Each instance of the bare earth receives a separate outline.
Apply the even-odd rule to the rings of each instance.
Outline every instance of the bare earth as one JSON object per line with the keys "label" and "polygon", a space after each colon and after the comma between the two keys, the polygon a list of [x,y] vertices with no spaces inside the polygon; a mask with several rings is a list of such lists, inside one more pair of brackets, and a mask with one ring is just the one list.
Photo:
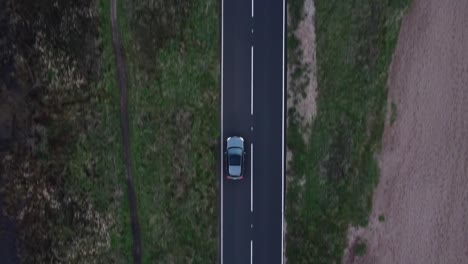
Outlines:
{"label": "bare earth", "polygon": [[[305,89],[306,94],[305,98],[291,89],[292,84],[288,84],[288,95],[287,104],[288,110],[294,107],[299,118],[299,123],[303,132],[303,137],[305,142],[308,143],[312,121],[316,114],[317,79],[316,76],[316,46],[315,23],[315,5],[314,0],[304,0],[304,16],[297,29],[294,33],[301,42],[300,48],[303,53],[301,60],[303,64],[307,65],[308,75],[309,80]],[[287,165],[292,159],[293,154],[288,147],[286,157]],[[288,67],[288,79],[291,83],[291,67]],[[297,104],[293,103],[296,99]],[[291,175],[288,175],[289,180]]]}
{"label": "bare earth", "polygon": [[[307,65],[309,81],[305,89],[306,95],[304,99],[301,94],[299,94],[294,92],[289,83],[287,87],[288,93],[287,106],[288,110],[293,107],[295,108],[299,117],[299,123],[302,129],[304,141],[307,143],[310,135],[310,129],[313,119],[316,114],[317,79],[316,76],[316,52],[315,17],[315,4],[314,0],[305,0],[304,3],[303,20],[299,23],[298,27],[294,33],[301,42],[300,48],[303,53],[301,60],[302,63]],[[293,156],[292,151],[287,147],[286,160],[287,164],[286,168],[288,168]],[[294,175],[296,177],[302,177],[299,181],[300,185],[305,185],[305,177],[302,175]],[[286,179],[289,183],[294,176],[288,171],[286,173]],[[291,68],[288,67],[287,77],[290,83],[291,81]],[[287,233],[287,223],[285,220],[285,233]],[[285,255],[284,257],[287,264],[287,259]],[[296,99],[297,104],[293,104]],[[285,244],[283,248],[287,248]],[[289,12],[287,17],[290,17]]]}
{"label": "bare earth", "polygon": [[[350,229],[350,246],[359,236],[367,241],[367,254],[363,257],[355,257],[346,250],[344,263],[412,263],[436,264],[468,263],[468,0],[415,0],[403,20],[398,43],[391,68],[389,84],[389,100],[397,105],[397,118],[393,125],[387,124],[384,134],[382,153],[379,157],[381,169],[381,179],[374,195],[374,205],[369,227],[365,229]],[[386,218],[382,223],[377,220],[380,213]]]}
{"label": "bare earth", "polygon": [[[302,129],[304,141],[308,143],[312,121],[316,114],[317,79],[316,76],[316,46],[315,23],[315,5],[314,0],[304,0],[304,16],[298,27],[294,33],[301,42],[300,48],[303,53],[301,60],[303,64],[307,65],[308,75],[309,80],[305,89],[306,94],[305,98],[291,89],[291,67],[288,67],[288,72],[287,72],[289,83],[287,87],[288,91],[288,95],[287,104],[288,110],[294,107],[299,118],[299,123]],[[287,150],[286,160],[288,164],[292,159],[293,154],[288,148]],[[296,99],[297,104],[293,103]]]}
{"label": "bare earth", "polygon": [[[316,114],[317,79],[316,76],[316,53],[315,49],[316,41],[314,20],[315,22],[315,7],[314,0],[304,0],[304,18],[299,24],[295,33],[301,43],[301,48],[303,52],[302,62],[308,66],[308,72],[307,77],[309,77],[309,81],[306,90],[306,97],[304,98],[298,94],[291,94],[291,97],[287,104],[292,107],[292,98],[296,98],[299,103],[295,106],[298,114],[301,116],[302,122],[305,127],[310,126]],[[304,140],[308,141],[307,136]]]}

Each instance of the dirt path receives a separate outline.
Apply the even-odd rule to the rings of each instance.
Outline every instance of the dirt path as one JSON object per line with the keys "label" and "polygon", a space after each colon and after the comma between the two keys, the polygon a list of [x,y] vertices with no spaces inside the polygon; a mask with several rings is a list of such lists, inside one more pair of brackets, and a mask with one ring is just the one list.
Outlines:
{"label": "dirt path", "polygon": [[121,127],[123,136],[125,165],[130,204],[132,229],[134,253],[134,263],[141,263],[141,240],[139,223],[138,219],[136,195],[132,173],[132,165],[130,151],[130,135],[129,122],[128,99],[128,85],[126,66],[123,47],[121,43],[120,29],[118,24],[117,15],[117,0],[111,0],[111,19],[112,27],[113,43],[118,71],[118,78],[120,90],[120,105]]}
{"label": "dirt path", "polygon": [[[390,73],[389,101],[395,102],[397,109],[397,117],[393,126],[387,125],[384,133],[383,150],[380,157],[381,179],[374,195],[374,206],[368,229],[351,231],[351,238],[362,237],[367,240],[367,253],[365,257],[345,256],[345,263],[425,263],[468,263],[468,0],[415,0],[403,21],[399,39]],[[383,215],[385,220],[378,222],[378,215]]]}

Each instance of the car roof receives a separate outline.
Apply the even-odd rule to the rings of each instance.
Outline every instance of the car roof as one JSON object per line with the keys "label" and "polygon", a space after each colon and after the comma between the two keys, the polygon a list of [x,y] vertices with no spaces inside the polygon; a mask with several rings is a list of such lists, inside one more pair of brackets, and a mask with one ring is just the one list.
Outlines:
{"label": "car roof", "polygon": [[233,155],[233,154],[236,155],[242,155],[242,148],[238,147],[231,147],[229,148],[228,149],[228,154]]}

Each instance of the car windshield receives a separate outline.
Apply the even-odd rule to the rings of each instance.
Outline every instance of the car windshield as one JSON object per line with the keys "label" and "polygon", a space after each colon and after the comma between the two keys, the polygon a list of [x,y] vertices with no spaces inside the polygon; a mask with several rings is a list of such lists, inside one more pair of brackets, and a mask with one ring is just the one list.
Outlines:
{"label": "car windshield", "polygon": [[241,159],[240,155],[233,154],[229,156],[230,161],[229,159],[229,164],[232,166],[236,166],[240,165],[241,161]]}

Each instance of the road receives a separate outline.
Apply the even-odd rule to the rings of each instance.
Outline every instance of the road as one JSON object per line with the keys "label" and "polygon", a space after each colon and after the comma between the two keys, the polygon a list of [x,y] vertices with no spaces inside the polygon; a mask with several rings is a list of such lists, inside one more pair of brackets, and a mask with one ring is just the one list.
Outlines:
{"label": "road", "polygon": [[[286,101],[285,94],[286,33],[285,24],[286,19],[285,0],[221,0],[221,125],[220,226],[220,264],[244,264],[248,263],[265,264],[282,264],[284,256],[284,178]],[[245,138],[247,157],[245,178],[240,181],[232,181],[225,178],[223,159],[226,137],[238,135]]]}

